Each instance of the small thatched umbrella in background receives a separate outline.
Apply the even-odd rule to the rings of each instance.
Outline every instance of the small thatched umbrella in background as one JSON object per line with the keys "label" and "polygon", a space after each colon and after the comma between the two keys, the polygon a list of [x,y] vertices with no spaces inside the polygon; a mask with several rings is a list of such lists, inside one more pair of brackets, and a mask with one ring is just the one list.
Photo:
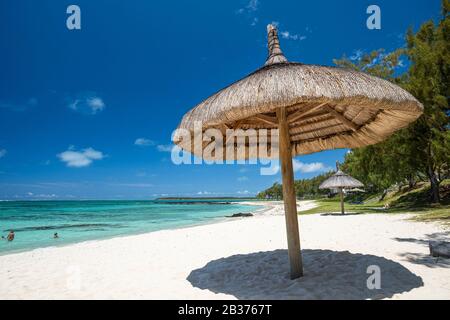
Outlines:
{"label": "small thatched umbrella in background", "polygon": [[[424,108],[411,94],[394,84],[382,79],[360,72],[339,68],[288,62],[281,50],[276,28],[270,24],[267,29],[269,55],[264,66],[246,77],[232,84],[203,101],[185,115],[178,128],[189,130],[192,139],[188,141],[174,139],[179,146],[199,157],[204,157],[205,141],[201,141],[200,145],[195,145],[196,123],[202,122],[201,132],[211,128],[218,129],[224,136],[227,129],[279,129],[279,155],[281,166],[289,256],[291,269],[291,279],[303,276],[303,270],[301,256],[292,157],[298,155],[339,148],[355,148],[377,143],[385,139],[398,129],[405,127],[421,115]],[[248,153],[240,157],[246,160],[255,156]],[[225,149],[230,141],[223,139]],[[225,160],[230,155],[224,154]],[[272,147],[270,140],[268,150]]]}
{"label": "small thatched umbrella in background", "polygon": [[364,187],[363,183],[356,179],[341,171],[339,167],[339,163],[337,161],[336,166],[337,172],[332,176],[325,180],[319,187],[319,189],[335,189],[339,190],[341,207],[341,214],[343,215],[345,214],[344,207],[344,189],[349,188],[353,188]]}

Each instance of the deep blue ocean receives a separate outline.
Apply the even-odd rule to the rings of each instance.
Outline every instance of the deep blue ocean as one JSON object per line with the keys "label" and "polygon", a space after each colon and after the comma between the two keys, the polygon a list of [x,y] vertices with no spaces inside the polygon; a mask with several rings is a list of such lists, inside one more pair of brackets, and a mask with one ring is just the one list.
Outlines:
{"label": "deep blue ocean", "polygon": [[[258,206],[243,205],[238,202],[227,202],[227,200],[209,201],[190,200],[182,202],[135,201],[0,201],[0,235],[6,237],[10,229],[15,231],[15,241],[9,242],[4,239],[0,240],[0,254],[23,251],[43,247],[65,245],[90,240],[105,239],[117,236],[130,235],[160,230],[203,224],[218,220],[234,213],[254,211]],[[53,234],[58,232],[59,238],[55,239]]]}

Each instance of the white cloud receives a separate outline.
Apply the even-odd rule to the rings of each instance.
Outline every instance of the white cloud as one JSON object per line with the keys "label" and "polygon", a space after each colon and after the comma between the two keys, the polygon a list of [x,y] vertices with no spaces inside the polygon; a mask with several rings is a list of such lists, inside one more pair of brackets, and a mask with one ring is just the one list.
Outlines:
{"label": "white cloud", "polygon": [[40,199],[53,199],[59,197],[55,194],[35,194],[32,192],[27,192],[25,196],[25,198]]}
{"label": "white cloud", "polygon": [[255,26],[258,22],[260,20],[256,16],[259,6],[260,3],[259,0],[249,0],[245,6],[241,8],[236,11],[236,14],[242,15],[246,16],[244,17],[249,20],[251,26]]}
{"label": "white cloud", "polygon": [[331,169],[320,162],[310,163],[304,163],[295,159],[293,159],[293,168],[295,172],[300,171],[298,172],[304,173],[321,172],[331,170]]}
{"label": "white cloud", "polygon": [[155,145],[155,142],[151,140],[144,138],[139,138],[135,140],[134,144],[140,146],[151,146]]}
{"label": "white cloud", "polygon": [[95,160],[101,160],[103,157],[103,153],[99,151],[97,151],[92,148],[87,148],[86,150],[85,148],[83,154],[90,159]]}
{"label": "white cloud", "polygon": [[170,195],[166,193],[162,193],[164,194],[154,194],[151,196],[158,197],[166,197]]}
{"label": "white cloud", "polygon": [[65,162],[68,167],[77,167],[77,168],[89,166],[94,160],[100,160],[104,158],[103,153],[92,148],[87,148],[80,151],[76,151],[73,147],[70,147],[69,150],[62,152],[56,156],[63,162]]}
{"label": "white cloud", "polygon": [[[294,172],[308,173],[319,172],[324,172],[333,170],[332,168],[328,167],[322,163],[321,162],[309,163],[304,163],[295,159],[293,159],[293,168]],[[281,165],[277,164],[276,165],[272,165],[270,168],[266,168],[266,174],[264,175],[273,175],[277,174],[280,170],[280,166]]]}
{"label": "white cloud", "polygon": [[250,0],[246,8],[251,11],[256,11],[258,8],[259,4],[259,0]]}
{"label": "white cloud", "polygon": [[[289,40],[297,40],[302,41],[306,39],[307,37],[304,35],[293,33],[287,30],[280,30],[280,31],[281,38]],[[280,29],[279,24],[279,23],[275,21],[271,23],[278,28],[279,29]],[[308,30],[307,28],[306,30]]]}
{"label": "white cloud", "polygon": [[6,154],[8,152],[4,149],[0,149],[0,158],[3,158]]}
{"label": "white cloud", "polygon": [[290,32],[288,31],[284,31],[280,32],[280,33],[283,39],[284,38],[289,38],[290,34]]}
{"label": "white cloud", "polygon": [[237,194],[244,195],[250,194],[251,193],[247,190],[242,190],[244,191],[237,191]]}
{"label": "white cloud", "polygon": [[250,179],[246,176],[241,176],[243,177],[238,177],[237,181],[238,180],[240,182],[248,181]]}
{"label": "white cloud", "polygon": [[55,194],[39,194],[34,196],[37,198],[42,198],[46,199],[55,198],[58,196]]}
{"label": "white cloud", "polygon": [[205,191],[200,191],[196,194],[199,195],[209,195],[213,193],[206,191]]}
{"label": "white cloud", "polygon": [[95,93],[84,93],[77,95],[76,99],[70,99],[67,106],[71,109],[78,112],[82,113],[95,115],[106,108],[106,105],[102,98]]}
{"label": "white cloud", "polygon": [[158,151],[163,152],[171,152],[173,147],[175,146],[171,145],[158,145],[157,148]]}
{"label": "white cloud", "polygon": [[292,34],[288,31],[281,31],[280,34],[283,39],[294,40],[299,40],[301,41],[306,39],[307,37],[302,35],[296,34]]}
{"label": "white cloud", "polygon": [[[271,24],[279,30],[279,34],[281,37],[281,38],[289,40],[297,40],[302,41],[308,38],[306,37],[308,36],[293,33],[287,30],[282,30],[278,21],[272,21]],[[310,29],[307,26],[305,29],[306,32],[311,33]]]}
{"label": "white cloud", "polygon": [[105,103],[103,101],[100,97],[90,97],[92,98],[88,98],[87,101],[88,106],[92,109],[92,111],[94,114],[98,112],[98,111],[102,111],[105,107]]}
{"label": "white cloud", "polygon": [[259,4],[259,0],[249,0],[249,1],[246,6],[237,10],[238,15],[239,14],[242,14],[246,12],[250,13],[253,12],[257,11],[260,3]]}

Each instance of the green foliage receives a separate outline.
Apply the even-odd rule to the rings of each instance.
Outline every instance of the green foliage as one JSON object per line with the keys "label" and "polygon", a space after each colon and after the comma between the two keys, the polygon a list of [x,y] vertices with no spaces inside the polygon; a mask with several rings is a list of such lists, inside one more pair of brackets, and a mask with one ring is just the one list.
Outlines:
{"label": "green foliage", "polygon": [[[395,210],[407,210],[411,211],[422,210],[429,207],[439,207],[439,205],[433,204],[430,205],[428,196],[430,191],[430,183],[419,183],[415,188],[411,189],[404,189],[397,192],[389,196],[384,202],[389,203],[391,208]],[[448,179],[443,181],[440,185],[440,191],[441,205],[450,206],[450,180]],[[450,210],[448,212],[450,215]]]}
{"label": "green foliage", "polygon": [[329,190],[320,190],[319,188],[320,184],[330,177],[335,172],[328,172],[317,176],[310,179],[306,179],[296,180],[294,184],[295,189],[297,198],[312,198],[325,195],[329,193]]}
{"label": "green foliage", "polygon": [[259,199],[264,199],[279,200],[283,198],[282,193],[282,185],[276,182],[269,188],[259,193],[258,193],[256,197]]}
{"label": "green foliage", "polygon": [[424,115],[409,129],[415,133],[418,146],[416,157],[421,159],[423,169],[431,182],[432,202],[439,202],[439,184],[442,180],[442,175],[448,175],[450,159],[450,139],[449,128],[450,120],[449,116],[450,78],[450,20],[448,14],[449,0],[443,0],[443,17],[437,26],[431,21],[424,23],[415,35],[410,29],[407,36],[407,53],[412,63],[404,86],[424,104]]}
{"label": "green foliage", "polygon": [[399,49],[393,52],[386,54],[384,49],[380,49],[371,52],[362,54],[361,57],[349,58],[344,55],[344,57],[340,59],[334,59],[333,62],[338,66],[358,71],[363,71],[372,75],[395,81],[397,80],[394,75],[397,68],[403,64],[402,57],[405,53],[405,49]]}
{"label": "green foliage", "polygon": [[[387,54],[381,49],[352,60],[345,57],[334,61],[338,66],[364,71],[373,75],[385,78],[402,86],[416,97],[424,106],[424,114],[414,123],[407,128],[400,131],[382,143],[354,150],[346,156],[342,169],[363,182],[373,190],[386,190],[390,185],[403,183],[407,181],[410,187],[414,186],[415,182],[426,177],[430,182],[430,202],[440,202],[439,185],[443,179],[449,176],[450,160],[450,111],[449,107],[450,87],[450,20],[448,16],[450,5],[450,0],[442,0],[442,18],[437,25],[432,21],[424,22],[415,35],[411,29],[407,34],[407,47],[399,49],[391,53]],[[407,71],[398,75],[399,67],[403,64],[402,59],[407,59],[410,65]]]}
{"label": "green foliage", "polygon": [[[298,198],[313,198],[318,196],[327,194],[329,192],[326,190],[319,190],[319,185],[329,177],[333,174],[333,172],[329,172],[320,175],[310,179],[295,180],[294,185],[297,197]],[[278,183],[274,183],[271,187],[259,193],[257,196],[258,199],[267,199],[280,200],[283,198],[282,191],[282,185]]]}

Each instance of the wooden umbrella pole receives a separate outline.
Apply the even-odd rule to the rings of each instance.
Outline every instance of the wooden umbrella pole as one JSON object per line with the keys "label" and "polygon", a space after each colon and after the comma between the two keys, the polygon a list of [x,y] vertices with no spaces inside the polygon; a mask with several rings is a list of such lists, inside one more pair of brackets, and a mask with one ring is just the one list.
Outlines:
{"label": "wooden umbrella pole", "polygon": [[341,210],[341,214],[343,215],[345,214],[344,207],[344,195],[343,188],[340,188],[340,194]]}
{"label": "wooden umbrella pole", "polygon": [[282,180],[283,193],[288,245],[288,251],[290,263],[291,279],[295,279],[303,276],[303,267],[301,253],[297,212],[295,189],[294,188],[294,179],[291,146],[290,137],[285,108],[280,108],[277,110],[277,114],[279,129],[279,156],[281,164]]}

